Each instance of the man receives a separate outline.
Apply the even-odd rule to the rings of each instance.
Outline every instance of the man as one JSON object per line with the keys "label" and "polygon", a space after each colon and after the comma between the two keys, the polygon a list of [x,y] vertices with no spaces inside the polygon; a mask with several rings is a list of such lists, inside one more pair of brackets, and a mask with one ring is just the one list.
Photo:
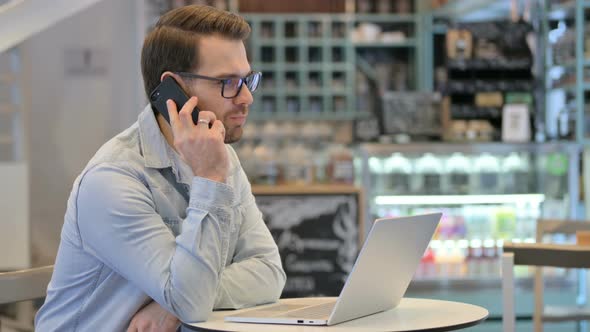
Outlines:
{"label": "man", "polygon": [[[276,301],[280,296],[285,280],[277,248],[255,203],[249,183],[234,151],[228,144],[240,139],[254,90],[260,78],[249,66],[243,41],[251,33],[248,25],[240,16],[203,6],[187,6],[169,12],[162,17],[144,42],[141,61],[146,93],[150,93],[165,77],[172,76],[192,98],[178,111],[174,102],[167,101],[170,124],[149,106],[140,114],[136,123],[104,145],[96,154],[75,182],[69,200],[54,272],[45,302],[35,318],[38,331],[110,331],[175,330],[179,319],[187,323],[205,321],[213,308],[238,308]],[[190,116],[197,103],[200,110],[196,125]]]}

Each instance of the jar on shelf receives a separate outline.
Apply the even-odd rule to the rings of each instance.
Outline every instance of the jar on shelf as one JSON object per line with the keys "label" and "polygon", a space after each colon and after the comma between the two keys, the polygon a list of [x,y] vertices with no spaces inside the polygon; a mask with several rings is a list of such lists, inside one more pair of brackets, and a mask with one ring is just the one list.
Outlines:
{"label": "jar on shelf", "polygon": [[413,182],[412,191],[417,194],[434,195],[442,193],[442,179],[444,170],[442,162],[440,158],[435,156],[431,153],[426,153],[416,161],[414,169],[415,176]]}
{"label": "jar on shelf", "polygon": [[354,173],[353,154],[351,150],[342,144],[335,144],[329,148],[327,174],[331,183],[340,184],[354,184]]}
{"label": "jar on shelf", "polygon": [[260,136],[260,142],[254,150],[254,156],[256,163],[255,182],[258,184],[273,185],[280,184],[281,168],[279,155],[279,145],[282,139],[282,133],[277,123],[268,120],[262,128]]}
{"label": "jar on shelf", "polygon": [[239,157],[242,167],[248,178],[251,182],[255,182],[256,179],[257,165],[254,153],[255,146],[252,142],[246,141],[240,145],[236,152]]}
{"label": "jar on shelf", "polygon": [[448,158],[445,164],[446,184],[445,192],[463,195],[469,193],[469,180],[472,167],[471,168],[471,163],[468,157],[461,153],[453,153],[449,159]]}
{"label": "jar on shelf", "polygon": [[385,184],[385,188],[388,193],[402,195],[407,195],[410,191],[410,181],[412,170],[412,166],[411,161],[400,153],[393,153],[390,157],[386,159],[384,165],[383,164],[385,174],[387,174],[387,179],[383,183]]}
{"label": "jar on shelf", "polygon": [[277,157],[277,150],[274,144],[270,144],[263,142],[254,149],[253,155],[256,161],[256,169],[254,177],[256,184],[269,185],[275,185],[279,184],[279,176],[280,174],[279,161]]}
{"label": "jar on shelf", "polygon": [[526,193],[530,192],[530,184],[531,171],[529,166],[528,157],[524,155],[520,155],[515,152],[511,152],[502,162],[502,183],[503,193],[507,194],[520,193]]}
{"label": "jar on shelf", "polygon": [[[567,177],[569,161],[567,154],[557,153],[546,154],[541,156],[540,167],[542,174],[539,178],[541,182],[542,190],[545,194],[547,198],[560,200],[567,192]],[[544,204],[543,208],[549,208],[548,204]]]}
{"label": "jar on shelf", "polygon": [[368,159],[368,163],[370,175],[370,187],[367,189],[375,195],[380,195],[386,193],[386,186],[385,186],[387,174],[384,168],[385,160],[381,158],[375,157],[371,157]]}
{"label": "jar on shelf", "polygon": [[499,193],[500,186],[499,185],[499,179],[500,167],[498,158],[488,153],[484,153],[475,159],[474,164],[474,172],[472,173],[471,194],[495,194]]}
{"label": "jar on shelf", "polygon": [[295,144],[293,145],[288,145],[282,149],[286,154],[285,158],[286,162],[284,166],[285,180],[286,184],[303,185],[311,184],[313,181],[313,162],[310,151],[302,144]]}

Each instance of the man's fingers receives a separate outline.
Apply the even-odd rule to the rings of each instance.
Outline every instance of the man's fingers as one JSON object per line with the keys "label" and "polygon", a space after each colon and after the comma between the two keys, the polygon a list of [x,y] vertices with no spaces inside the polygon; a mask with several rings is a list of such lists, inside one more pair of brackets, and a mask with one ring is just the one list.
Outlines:
{"label": "man's fingers", "polygon": [[180,118],[182,123],[184,127],[188,128],[192,128],[194,125],[192,121],[192,113],[194,109],[197,105],[198,101],[197,97],[192,96],[184,105],[179,113]]}
{"label": "man's fingers", "polygon": [[222,138],[225,138],[225,127],[224,127],[222,122],[216,119],[212,126],[211,130],[218,132],[221,134]]}
{"label": "man's fingers", "polygon": [[217,120],[216,116],[213,112],[209,111],[205,111],[201,110],[198,117],[200,119],[204,119],[209,121],[209,123],[213,123],[216,119]]}
{"label": "man's fingers", "polygon": [[209,129],[209,127],[210,121],[207,119],[199,119],[197,125],[198,126],[204,129]]}
{"label": "man's fingers", "polygon": [[166,102],[171,127],[173,128],[177,125],[178,121],[178,111],[176,105],[174,101],[170,99],[169,98]]}

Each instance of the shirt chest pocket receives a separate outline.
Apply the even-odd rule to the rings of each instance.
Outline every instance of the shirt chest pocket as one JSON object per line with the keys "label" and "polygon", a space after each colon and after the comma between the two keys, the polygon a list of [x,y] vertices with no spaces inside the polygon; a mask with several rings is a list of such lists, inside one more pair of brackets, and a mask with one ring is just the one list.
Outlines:
{"label": "shirt chest pocket", "polygon": [[156,206],[156,211],[161,217],[166,226],[170,229],[174,236],[178,236],[180,233],[183,219],[182,218],[183,213],[186,209],[186,203],[181,196],[179,197],[178,193],[168,188],[158,188],[157,190],[153,190],[154,201]]}

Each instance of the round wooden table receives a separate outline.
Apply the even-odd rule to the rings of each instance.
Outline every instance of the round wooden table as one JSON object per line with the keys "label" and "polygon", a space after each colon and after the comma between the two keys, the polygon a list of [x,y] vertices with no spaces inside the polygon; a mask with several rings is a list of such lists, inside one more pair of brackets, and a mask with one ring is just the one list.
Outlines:
{"label": "round wooden table", "polygon": [[[240,311],[229,310],[213,312],[208,321],[196,324],[184,324],[184,329],[198,331],[219,331],[250,332],[283,331],[287,332],[294,331],[304,332],[333,331],[361,332],[386,331],[447,331],[460,329],[472,326],[480,323],[488,317],[488,311],[481,307],[465,303],[427,299],[409,298],[404,298],[396,308],[383,312],[330,326],[281,325],[275,324],[260,324],[227,322],[223,320],[224,316],[235,314]],[[280,303],[288,303],[292,301],[298,301],[302,299],[281,299]]]}

